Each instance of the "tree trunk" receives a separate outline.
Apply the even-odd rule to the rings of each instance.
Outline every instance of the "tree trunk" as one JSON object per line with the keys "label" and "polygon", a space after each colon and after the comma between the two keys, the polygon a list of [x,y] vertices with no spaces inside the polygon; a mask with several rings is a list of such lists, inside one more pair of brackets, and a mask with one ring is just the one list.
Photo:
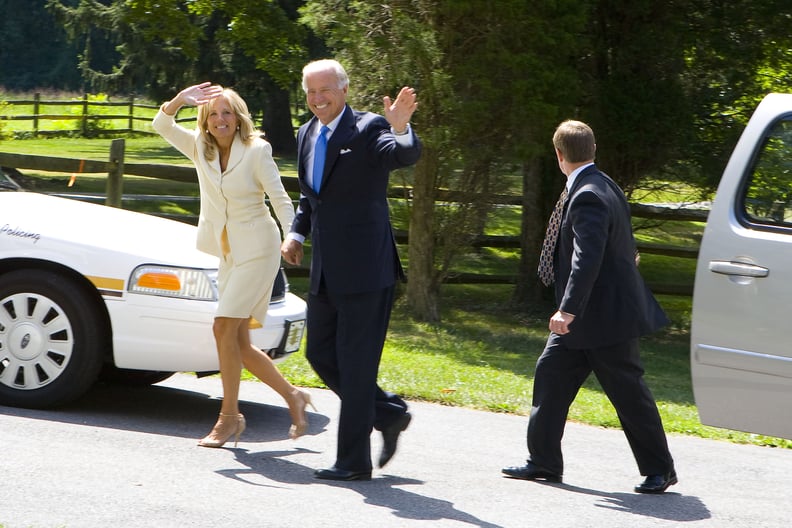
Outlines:
{"label": "tree trunk", "polygon": [[541,192],[542,184],[543,163],[541,158],[536,157],[529,161],[524,163],[522,169],[523,204],[522,208],[520,237],[521,253],[516,284],[512,299],[514,303],[521,305],[538,300],[541,294],[540,285],[536,273],[538,260],[547,220],[543,213],[545,209],[543,205],[544,199]]}
{"label": "tree trunk", "polygon": [[413,316],[418,320],[430,322],[439,322],[440,318],[438,299],[439,295],[439,287],[434,269],[434,217],[435,187],[439,160],[435,150],[424,145],[422,156],[416,166],[413,199],[410,215],[408,261],[407,301]]}
{"label": "tree trunk", "polygon": [[266,100],[262,123],[262,127],[266,134],[266,139],[271,143],[275,156],[296,156],[297,150],[296,137],[292,122],[289,92],[272,83],[265,96]]}

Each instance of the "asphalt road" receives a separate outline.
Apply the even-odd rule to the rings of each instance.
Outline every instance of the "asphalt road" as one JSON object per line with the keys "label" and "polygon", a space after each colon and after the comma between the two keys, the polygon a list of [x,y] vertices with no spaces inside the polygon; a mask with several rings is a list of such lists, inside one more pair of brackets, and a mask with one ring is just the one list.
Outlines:
{"label": "asphalt road", "polygon": [[[38,411],[0,407],[0,525],[5,528],[274,527],[283,528],[336,527],[394,528],[411,527],[573,527],[577,528],[658,527],[778,528],[790,526],[792,478],[792,450],[746,446],[674,435],[668,438],[681,482],[660,496],[634,494],[631,488],[641,480],[621,431],[569,424],[564,442],[566,472],[563,485],[503,479],[499,468],[521,463],[525,457],[524,439],[527,418],[412,402],[413,422],[402,438],[396,457],[369,482],[340,483],[314,480],[312,470],[333,464],[338,403],[332,392],[311,389],[318,412],[310,414],[310,433],[297,441],[288,440],[289,414],[277,396],[263,384],[242,383],[242,409],[249,425],[237,448],[211,449],[196,447],[196,439],[207,433],[218,410],[219,380],[178,375],[156,386],[142,389],[98,387],[75,405],[56,411]],[[374,455],[378,455],[380,435],[374,434]]]}

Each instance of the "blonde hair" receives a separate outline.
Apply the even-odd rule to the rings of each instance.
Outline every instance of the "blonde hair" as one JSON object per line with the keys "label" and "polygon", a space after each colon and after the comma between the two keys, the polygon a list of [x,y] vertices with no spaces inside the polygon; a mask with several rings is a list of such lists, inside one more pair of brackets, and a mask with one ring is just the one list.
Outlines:
{"label": "blonde hair", "polygon": [[254,139],[263,135],[260,131],[256,130],[255,126],[251,117],[246,103],[242,97],[234,90],[229,88],[225,88],[220,96],[209,103],[198,106],[198,110],[197,123],[204,146],[204,156],[207,161],[213,161],[217,154],[217,144],[216,140],[208,131],[208,119],[215,102],[222,97],[226,100],[236,116],[238,123],[238,128],[237,132],[245,145],[251,144]]}

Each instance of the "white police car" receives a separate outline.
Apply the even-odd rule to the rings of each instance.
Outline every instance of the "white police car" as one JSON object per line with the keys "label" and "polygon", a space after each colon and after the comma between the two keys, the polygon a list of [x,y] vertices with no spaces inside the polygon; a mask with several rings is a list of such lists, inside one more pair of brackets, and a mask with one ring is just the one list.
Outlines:
{"label": "white police car", "polygon": [[[203,373],[218,371],[218,359],[211,330],[217,300],[216,275],[217,258],[195,250],[195,227],[188,224],[124,210],[19,190],[13,181],[0,174],[0,405],[42,408],[67,403],[85,393],[100,377],[137,384],[156,383],[179,371]],[[305,323],[306,302],[289,292],[285,274],[281,271],[276,282],[266,321],[250,325],[252,342],[277,360],[299,349]]]}

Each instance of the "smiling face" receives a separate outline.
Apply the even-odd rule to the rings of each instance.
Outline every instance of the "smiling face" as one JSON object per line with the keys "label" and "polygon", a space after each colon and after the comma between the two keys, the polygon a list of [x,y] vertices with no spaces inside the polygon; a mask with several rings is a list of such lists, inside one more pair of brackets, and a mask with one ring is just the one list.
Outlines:
{"label": "smiling face", "polygon": [[304,84],[306,92],[306,101],[313,114],[319,119],[322,124],[328,124],[340,114],[345,109],[348,86],[339,87],[340,82],[334,70],[322,70],[308,73],[304,76]]}
{"label": "smiling face", "polygon": [[233,141],[233,137],[237,130],[239,123],[236,113],[225,96],[221,96],[208,103],[207,113],[205,126],[209,133],[216,139],[219,144],[229,144]]}

